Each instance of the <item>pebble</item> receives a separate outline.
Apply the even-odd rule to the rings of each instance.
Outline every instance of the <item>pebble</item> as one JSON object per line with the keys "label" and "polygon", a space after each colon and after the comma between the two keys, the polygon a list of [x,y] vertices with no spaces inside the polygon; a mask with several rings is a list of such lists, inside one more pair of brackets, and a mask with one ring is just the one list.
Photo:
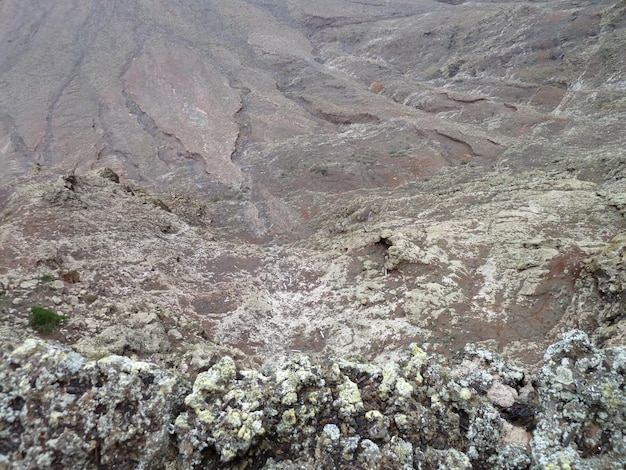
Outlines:
{"label": "pebble", "polygon": [[487,397],[495,404],[501,407],[506,408],[513,406],[518,397],[517,391],[513,388],[499,382],[494,382],[490,388],[487,393]]}
{"label": "pebble", "polygon": [[184,337],[183,336],[179,331],[175,329],[172,329],[167,332],[168,337],[172,340],[180,340]]}
{"label": "pebble", "polygon": [[39,284],[39,280],[35,279],[30,279],[32,280],[26,280],[21,282],[20,284],[20,288],[25,289],[32,289],[34,288]]}

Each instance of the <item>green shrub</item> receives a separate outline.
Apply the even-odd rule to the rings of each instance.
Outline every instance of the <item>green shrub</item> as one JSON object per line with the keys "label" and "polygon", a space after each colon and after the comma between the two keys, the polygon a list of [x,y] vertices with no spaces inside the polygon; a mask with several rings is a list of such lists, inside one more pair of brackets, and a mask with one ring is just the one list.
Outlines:
{"label": "green shrub", "polygon": [[50,274],[46,274],[42,275],[41,278],[40,278],[42,282],[49,282],[53,280],[54,279],[52,275]]}
{"label": "green shrub", "polygon": [[30,326],[34,328],[38,332],[42,334],[48,334],[53,332],[61,323],[65,322],[66,317],[58,314],[53,310],[41,307],[33,307],[31,310],[31,314],[29,320]]}

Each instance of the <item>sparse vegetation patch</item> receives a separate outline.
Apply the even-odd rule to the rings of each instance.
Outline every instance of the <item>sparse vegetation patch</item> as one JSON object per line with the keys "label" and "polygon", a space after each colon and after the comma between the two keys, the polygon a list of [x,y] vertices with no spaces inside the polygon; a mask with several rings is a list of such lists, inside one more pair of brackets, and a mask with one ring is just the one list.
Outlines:
{"label": "sparse vegetation patch", "polygon": [[29,319],[29,325],[41,334],[49,334],[56,330],[57,327],[66,320],[66,317],[57,313],[51,309],[36,306],[31,309],[31,313]]}

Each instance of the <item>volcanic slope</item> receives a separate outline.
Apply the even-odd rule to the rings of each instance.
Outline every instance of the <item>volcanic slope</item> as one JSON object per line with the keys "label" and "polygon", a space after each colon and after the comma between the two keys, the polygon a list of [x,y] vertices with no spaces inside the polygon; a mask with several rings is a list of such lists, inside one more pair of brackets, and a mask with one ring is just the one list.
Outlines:
{"label": "volcanic slope", "polygon": [[610,1],[478,2],[393,1],[274,1],[68,2],[6,0],[0,4],[0,271],[3,337],[37,336],[27,325],[31,306],[53,307],[68,319],[52,337],[93,358],[112,353],[149,357],[169,364],[189,355],[227,353],[245,362],[296,351],[331,356],[358,354],[377,361],[393,358],[412,341],[448,355],[476,340],[530,364],[538,360],[546,347],[565,327],[583,327],[600,343],[624,344],[622,263],[625,222],[626,3]]}

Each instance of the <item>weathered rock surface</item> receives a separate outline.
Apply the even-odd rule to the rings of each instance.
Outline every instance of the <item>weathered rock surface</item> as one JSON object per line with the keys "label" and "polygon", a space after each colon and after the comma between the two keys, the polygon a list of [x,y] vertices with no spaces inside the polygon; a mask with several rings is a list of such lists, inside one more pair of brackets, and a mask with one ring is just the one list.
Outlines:
{"label": "weathered rock surface", "polygon": [[[54,337],[92,358],[124,353],[167,363],[172,352],[186,352],[207,341],[224,354],[239,348],[239,359],[261,359],[295,350],[326,355],[360,354],[383,362],[416,341],[446,354],[461,349],[466,342],[494,340],[506,353],[530,363],[540,360],[542,350],[565,328],[584,328],[594,335],[610,335],[613,344],[622,344],[619,239],[604,243],[605,226],[622,227],[624,218],[597,192],[597,185],[559,174],[526,173],[515,176],[501,173],[433,193],[422,189],[391,204],[384,193],[353,201],[350,206],[317,216],[321,230],[304,242],[285,247],[245,245],[221,238],[210,222],[214,208],[208,203],[195,208],[177,197],[156,198],[137,186],[117,182],[107,171],[56,178],[43,170],[14,186],[5,204],[0,255],[7,260],[1,277],[4,333],[25,338],[37,335],[26,327],[31,306],[52,307],[69,318]],[[596,286],[598,276],[614,284]],[[459,177],[450,173],[441,179]]]}
{"label": "weathered rock surface", "polygon": [[408,358],[378,366],[355,359],[317,362],[302,354],[267,363],[256,370],[240,370],[229,356],[220,358],[211,368],[197,375],[191,387],[184,377],[167,372],[152,364],[114,355],[93,362],[70,350],[36,339],[21,343],[5,342],[2,347],[0,419],[0,459],[7,468],[237,468],[477,468],[521,469],[534,468],[618,468],[626,463],[626,396],[624,392],[626,349],[618,348],[602,351],[593,346],[583,331],[573,330],[548,349],[536,379],[491,353],[471,346],[452,363],[429,355],[414,345]]}
{"label": "weathered rock surface", "polygon": [[617,467],[625,465],[626,443],[624,436],[626,413],[624,386],[626,358],[624,348],[612,348],[602,351],[594,347],[582,330],[573,330],[565,335],[561,341],[549,347],[544,358],[544,364],[538,374],[539,388],[539,412],[537,416],[537,426],[531,442],[534,457],[540,466],[600,469]]}
{"label": "weathered rock surface", "polygon": [[109,356],[96,361],[91,361],[71,350],[51,345],[44,341],[30,339],[21,343],[3,342],[0,392],[0,464],[5,468],[109,468],[159,468],[176,455],[171,441],[172,423],[181,410],[182,398],[189,391],[182,380],[152,364],[133,360],[119,356]]}

